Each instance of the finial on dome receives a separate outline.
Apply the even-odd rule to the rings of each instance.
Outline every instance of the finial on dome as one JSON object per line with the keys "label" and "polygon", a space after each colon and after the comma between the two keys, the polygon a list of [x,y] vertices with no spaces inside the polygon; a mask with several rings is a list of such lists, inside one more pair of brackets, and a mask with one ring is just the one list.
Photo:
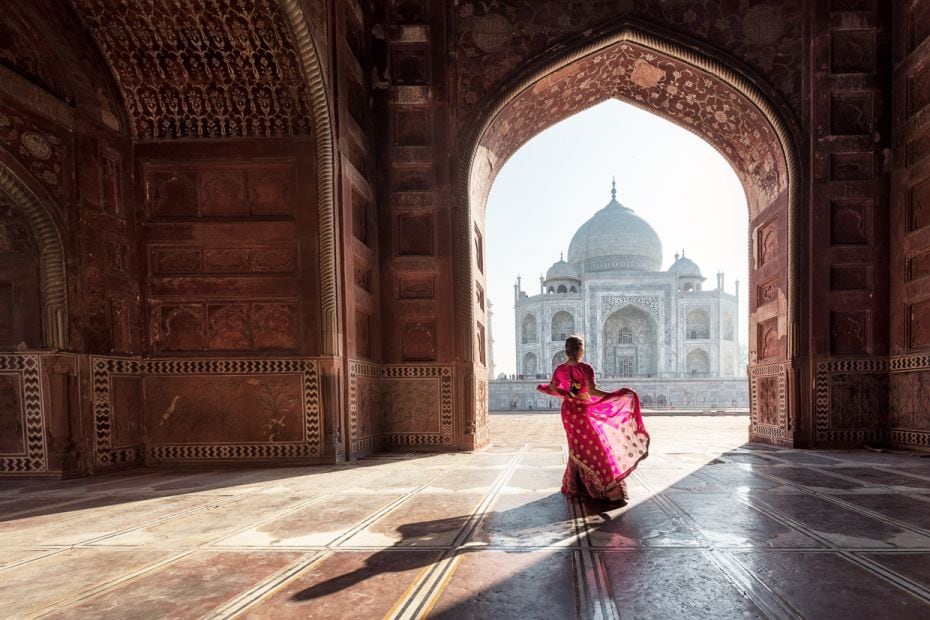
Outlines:
{"label": "finial on dome", "polygon": [[612,201],[616,201],[616,185],[615,176],[613,176],[612,179],[612,187],[611,191]]}
{"label": "finial on dome", "polygon": [[681,254],[682,258],[686,257],[685,256],[685,251],[686,250],[682,249]]}
{"label": "finial on dome", "polygon": [[560,262],[563,262],[564,260],[564,252],[560,252]]}

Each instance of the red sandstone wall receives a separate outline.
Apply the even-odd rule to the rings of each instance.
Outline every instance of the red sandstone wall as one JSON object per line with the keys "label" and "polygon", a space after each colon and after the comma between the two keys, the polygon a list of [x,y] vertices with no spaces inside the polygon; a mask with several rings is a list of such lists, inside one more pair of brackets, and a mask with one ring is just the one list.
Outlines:
{"label": "red sandstone wall", "polygon": [[888,351],[888,219],[889,215],[887,150],[891,143],[890,103],[887,78],[891,39],[889,14],[878,10],[880,3],[836,2],[811,4],[811,68],[806,87],[809,97],[810,150],[813,154],[807,185],[813,208],[810,217],[810,328],[807,333],[814,383],[813,392],[802,396],[813,410],[812,424],[803,430],[806,445],[854,445],[885,440],[888,421],[887,355]]}
{"label": "red sandstone wall", "polygon": [[893,60],[894,140],[891,225],[891,304],[890,413],[891,440],[896,444],[925,447],[930,446],[930,302],[930,156],[930,48],[927,43],[930,32],[930,1],[915,0],[895,4],[894,19],[895,46]]}

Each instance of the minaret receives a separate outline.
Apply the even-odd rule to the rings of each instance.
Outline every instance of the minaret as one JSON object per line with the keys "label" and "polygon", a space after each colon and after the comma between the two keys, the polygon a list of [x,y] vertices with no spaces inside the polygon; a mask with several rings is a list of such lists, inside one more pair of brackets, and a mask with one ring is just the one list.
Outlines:
{"label": "minaret", "polygon": [[539,280],[540,290],[540,294],[544,294],[545,293],[544,284],[544,278],[543,274],[540,274]]}

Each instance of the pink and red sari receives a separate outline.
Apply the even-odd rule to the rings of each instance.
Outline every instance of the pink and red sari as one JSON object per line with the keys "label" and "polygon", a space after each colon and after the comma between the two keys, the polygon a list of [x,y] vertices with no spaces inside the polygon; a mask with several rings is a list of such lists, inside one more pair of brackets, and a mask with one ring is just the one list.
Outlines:
{"label": "pink and red sari", "polygon": [[589,388],[594,385],[594,370],[589,364],[579,362],[571,365],[566,363],[556,367],[551,384],[540,384],[537,389],[546,394],[563,398],[561,417],[568,441],[569,457],[562,484],[562,492],[571,495],[584,495],[599,499],[626,500],[625,479],[648,454],[649,436],[643,423],[638,395],[628,388],[622,388],[600,399],[590,397]]}

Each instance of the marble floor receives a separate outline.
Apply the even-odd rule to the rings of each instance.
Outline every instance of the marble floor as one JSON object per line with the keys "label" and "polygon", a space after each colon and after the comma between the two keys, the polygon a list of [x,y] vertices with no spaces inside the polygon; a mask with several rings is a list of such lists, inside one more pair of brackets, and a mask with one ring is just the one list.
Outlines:
{"label": "marble floor", "polygon": [[930,457],[863,451],[793,451],[746,444],[746,417],[648,417],[653,452],[630,479],[631,502],[625,507],[567,500],[557,492],[565,458],[558,414],[492,414],[492,447],[474,454],[384,455],[363,460],[356,466],[219,471],[135,470],[117,475],[61,482],[0,481],[0,616],[7,618],[382,618],[845,618],[930,618]]}

